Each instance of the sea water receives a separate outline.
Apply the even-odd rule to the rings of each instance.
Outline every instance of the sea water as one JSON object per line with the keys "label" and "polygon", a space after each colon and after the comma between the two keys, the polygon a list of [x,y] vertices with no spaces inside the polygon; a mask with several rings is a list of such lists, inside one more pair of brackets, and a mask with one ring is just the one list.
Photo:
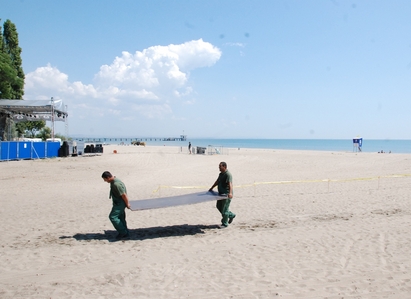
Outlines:
{"label": "sea water", "polygon": [[[188,148],[188,142],[191,142],[192,146],[207,147],[210,145],[214,147],[220,146],[226,148],[250,148],[292,150],[338,151],[351,152],[357,150],[353,145],[353,139],[211,139],[189,138],[185,141],[165,141],[161,138],[139,138],[138,140],[144,141],[146,145],[161,146],[175,146]],[[373,140],[363,139],[362,148],[362,152],[407,153],[411,153],[411,140],[393,140],[389,139]],[[137,138],[83,138],[83,140],[96,143],[111,144],[130,145],[132,141]]]}
{"label": "sea water", "polygon": [[[228,148],[253,148],[270,149],[293,150],[304,150],[327,151],[345,151],[347,152],[357,150],[353,145],[353,140],[319,139],[196,139],[188,140],[185,142],[178,142],[188,144],[189,140],[194,145],[209,146],[207,145],[220,146]],[[362,152],[411,153],[411,140],[363,140],[362,147]]]}

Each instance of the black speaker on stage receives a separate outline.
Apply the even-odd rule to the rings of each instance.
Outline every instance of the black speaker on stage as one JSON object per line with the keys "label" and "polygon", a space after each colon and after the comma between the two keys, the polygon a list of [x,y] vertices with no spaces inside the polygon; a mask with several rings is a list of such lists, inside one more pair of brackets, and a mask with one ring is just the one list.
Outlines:
{"label": "black speaker on stage", "polygon": [[69,145],[67,141],[64,141],[61,147],[62,149],[62,156],[64,157],[68,157],[69,155]]}
{"label": "black speaker on stage", "polygon": [[103,148],[102,144],[96,144],[95,151],[97,153],[103,153]]}

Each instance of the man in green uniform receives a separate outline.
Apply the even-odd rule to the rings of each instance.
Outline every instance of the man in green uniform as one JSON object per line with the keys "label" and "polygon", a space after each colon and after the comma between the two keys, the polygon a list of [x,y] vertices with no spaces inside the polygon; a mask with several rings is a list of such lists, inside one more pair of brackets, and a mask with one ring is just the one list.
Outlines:
{"label": "man in green uniform", "polygon": [[129,232],[127,227],[126,218],[125,208],[131,209],[130,208],[126,187],[122,181],[114,176],[110,172],[106,171],[101,175],[104,181],[110,184],[110,194],[109,198],[112,198],[113,206],[111,211],[109,215],[109,218],[114,227],[118,232],[116,239],[126,239],[130,237]]}
{"label": "man in green uniform", "polygon": [[227,227],[232,222],[236,215],[229,210],[230,204],[233,197],[233,190],[232,177],[231,173],[227,169],[227,164],[224,162],[220,162],[219,167],[220,173],[216,181],[208,191],[212,191],[215,186],[218,186],[218,194],[226,194],[227,198],[222,200],[218,200],[216,204],[217,209],[219,210],[222,216],[222,223],[221,228]]}

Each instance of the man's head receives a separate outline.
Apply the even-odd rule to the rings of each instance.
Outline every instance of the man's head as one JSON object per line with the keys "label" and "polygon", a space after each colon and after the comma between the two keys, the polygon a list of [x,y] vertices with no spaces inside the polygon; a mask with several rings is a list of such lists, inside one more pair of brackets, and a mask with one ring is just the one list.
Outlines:
{"label": "man's head", "polygon": [[219,167],[220,172],[225,172],[227,168],[227,166],[226,162],[220,162]]}
{"label": "man's head", "polygon": [[102,177],[105,182],[110,183],[114,178],[112,174],[108,171],[104,171],[106,172],[103,172]]}

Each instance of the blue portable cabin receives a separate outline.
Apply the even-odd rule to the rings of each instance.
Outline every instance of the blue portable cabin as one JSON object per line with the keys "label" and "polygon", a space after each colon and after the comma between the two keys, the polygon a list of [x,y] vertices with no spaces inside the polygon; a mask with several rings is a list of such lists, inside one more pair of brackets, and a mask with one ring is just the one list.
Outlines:
{"label": "blue portable cabin", "polygon": [[60,147],[60,141],[52,142],[44,142],[22,141],[6,141],[4,142],[0,142],[0,161],[22,160],[29,159],[36,159],[53,158],[58,156],[58,151]]}

